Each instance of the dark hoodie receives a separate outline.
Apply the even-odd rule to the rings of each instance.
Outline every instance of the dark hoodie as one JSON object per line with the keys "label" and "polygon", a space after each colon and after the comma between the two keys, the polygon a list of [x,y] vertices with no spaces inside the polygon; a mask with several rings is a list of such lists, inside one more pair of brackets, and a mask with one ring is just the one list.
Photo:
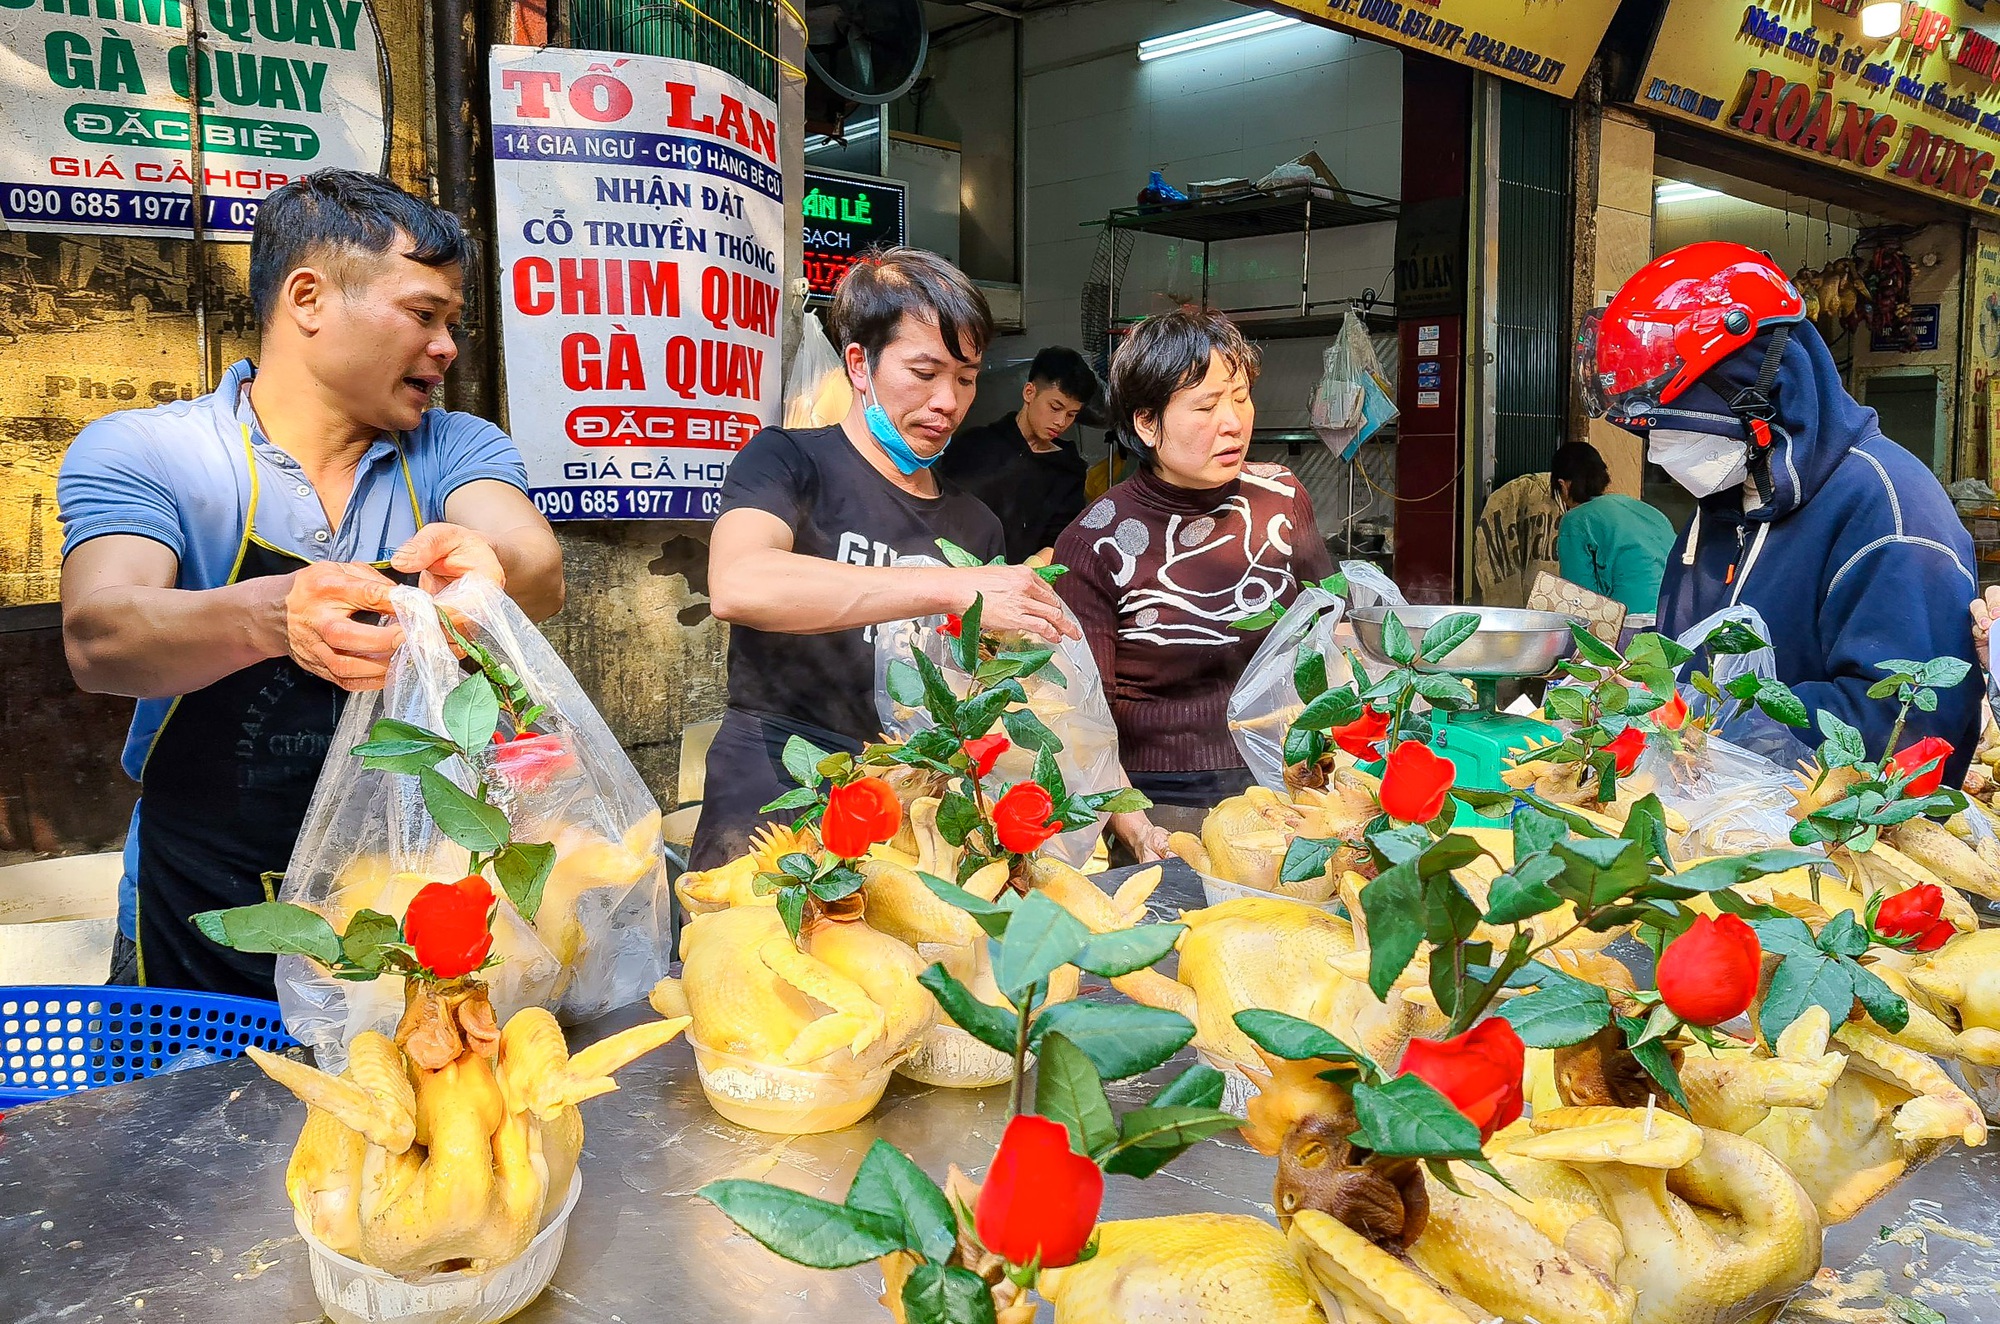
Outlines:
{"label": "dark hoodie", "polygon": [[[1782,352],[1775,388],[1769,500],[1746,513],[1743,488],[1731,487],[1703,500],[1669,556],[1660,596],[1659,629],[1672,636],[1737,600],[1756,609],[1772,631],[1779,676],[1814,714],[1829,710],[1862,731],[1872,756],[1882,755],[1895,719],[1896,701],[1868,699],[1866,691],[1883,676],[1881,662],[1954,656],[1975,664],[1967,682],[1939,695],[1935,712],[1911,711],[1900,744],[1936,734],[1951,742],[1955,755],[1946,763],[1947,785],[1960,784],[1980,731],[1982,698],[1967,606],[1976,594],[1972,545],[1939,481],[1914,455],[1882,435],[1876,413],[1848,396],[1824,340],[1809,323],[1800,323]],[[1733,426],[1726,401],[1754,382],[1770,342],[1768,332],[1704,376],[1660,415],[1660,426],[1721,433]],[[1766,752],[1785,765],[1821,739],[1815,727]]]}

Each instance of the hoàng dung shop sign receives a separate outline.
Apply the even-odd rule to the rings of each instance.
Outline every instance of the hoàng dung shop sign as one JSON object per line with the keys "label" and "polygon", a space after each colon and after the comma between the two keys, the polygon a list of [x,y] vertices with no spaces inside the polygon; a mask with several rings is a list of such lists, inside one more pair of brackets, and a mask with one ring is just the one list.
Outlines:
{"label": "ho\u00e0ng dung shop sign", "polygon": [[[383,50],[374,15],[366,0],[0,0],[0,195],[0,225],[22,231],[180,237],[192,234],[191,99],[199,95],[205,230],[214,239],[248,240],[260,198],[285,183],[323,167],[383,170],[388,142]],[[186,38],[196,22],[205,36],[192,63]]]}
{"label": "ho\u00e0ng dung shop sign", "polygon": [[719,513],[722,481],[736,452],[780,413],[780,316],[785,216],[775,103],[729,74],[691,61],[551,48],[494,47],[491,65],[495,197],[509,424],[528,468],[531,496],[548,519],[700,519]]}

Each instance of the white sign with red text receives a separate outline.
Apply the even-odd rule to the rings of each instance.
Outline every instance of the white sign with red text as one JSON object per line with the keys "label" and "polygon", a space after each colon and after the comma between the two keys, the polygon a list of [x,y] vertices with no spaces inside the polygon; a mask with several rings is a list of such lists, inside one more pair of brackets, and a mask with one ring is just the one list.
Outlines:
{"label": "white sign with red text", "polygon": [[780,318],[785,214],[774,102],[727,73],[683,59],[496,45],[491,58],[496,221],[510,430],[527,464],[532,498],[548,519],[710,519],[719,512],[721,484],[733,455],[780,412]]}

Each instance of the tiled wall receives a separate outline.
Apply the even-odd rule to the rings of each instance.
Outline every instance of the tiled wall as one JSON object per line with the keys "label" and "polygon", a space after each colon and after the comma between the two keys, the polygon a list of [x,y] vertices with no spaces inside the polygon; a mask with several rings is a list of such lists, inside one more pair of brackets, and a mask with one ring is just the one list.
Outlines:
{"label": "tiled wall", "polygon": [[[1400,193],[1401,53],[1395,48],[1305,25],[1143,64],[1136,59],[1137,42],[1252,12],[1219,0],[1106,0],[1090,6],[1031,17],[1025,25],[1026,121],[1023,144],[1027,194],[1026,335],[1019,344],[1075,343],[1079,334],[1078,301],[1099,231],[1081,224],[1132,203],[1153,168],[1177,184],[1235,176],[1257,179],[1278,164],[1315,150],[1346,187],[1392,197]],[[1229,306],[1281,302],[1298,296],[1298,241],[1252,241],[1217,250],[1212,302]],[[1316,234],[1313,299],[1357,295],[1369,285],[1387,294],[1393,257],[1393,225],[1381,225]],[[1143,237],[1132,256],[1121,313],[1134,314],[1199,294],[1198,251]]]}

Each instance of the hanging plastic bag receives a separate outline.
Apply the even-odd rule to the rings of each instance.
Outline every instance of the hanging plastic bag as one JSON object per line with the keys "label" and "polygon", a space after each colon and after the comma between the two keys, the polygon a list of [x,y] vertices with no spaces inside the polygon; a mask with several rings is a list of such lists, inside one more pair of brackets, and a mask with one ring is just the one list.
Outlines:
{"label": "hanging plastic bag", "polygon": [[[1681,674],[1704,667],[1718,690],[1748,673],[1769,680],[1777,680],[1775,649],[1768,645],[1747,651],[1710,653],[1704,645],[1717,630],[1730,624],[1749,630],[1759,640],[1770,641],[1771,633],[1759,613],[1749,605],[1737,604],[1718,611],[1681,634],[1675,642],[1695,653]],[[1801,729],[1789,727],[1767,715],[1755,705],[1730,702],[1736,709],[1709,732],[1785,769],[1813,756],[1812,737]],[[1692,719],[1708,715],[1716,705],[1683,678],[1678,688]]]}
{"label": "hanging plastic bag", "polygon": [[[1103,792],[1129,785],[1119,758],[1117,731],[1093,655],[1078,626],[1078,637],[1062,639],[1049,666],[1023,682],[1028,708],[1062,743],[1056,757],[1066,787],[1073,793]],[[903,741],[934,724],[927,710],[900,705],[890,694],[887,679],[890,665],[921,650],[935,662],[957,695],[965,695],[972,679],[959,668],[948,638],[940,632],[941,616],[879,625],[875,630],[875,694],[884,735],[892,740]],[[1099,814],[1095,823],[1052,838],[1045,850],[1080,870],[1091,859],[1109,815]],[[1001,756],[985,784],[995,795],[1010,784],[1032,780],[1036,751],[1015,743]],[[932,557],[897,557],[897,566],[934,566],[943,564]],[[1072,628],[1079,625],[1065,606],[1064,613]]]}
{"label": "hanging plastic bag", "polygon": [[786,428],[814,428],[835,425],[845,417],[851,405],[853,393],[844,362],[825,331],[816,312],[807,312],[802,319],[800,344],[785,385],[783,423]]}
{"label": "hanging plastic bag", "polygon": [[[467,577],[433,598],[412,588],[391,593],[405,641],[392,658],[384,689],[350,696],[334,736],[278,897],[325,913],[339,931],[362,908],[400,917],[420,887],[465,876],[468,852],[440,831],[425,806],[416,776],[365,768],[350,752],[382,717],[442,732],[444,699],[469,674],[438,620],[438,607],[452,609],[463,633],[514,672],[543,711],[532,724],[540,733],[478,752],[478,776],[507,817],[514,841],[554,843],[556,856],[531,923],[497,886],[493,952],[502,962],[481,974],[499,1022],[527,1006],[547,1006],[565,1021],[581,1021],[642,998],[666,970],[670,914],[658,804],[614,736],[545,639],[495,584]],[[343,1069],[347,1041],[363,1030],[392,1033],[404,1011],[404,979],[390,975],[359,982],[337,980],[307,958],[281,955],[276,968],[277,993],[287,1027],[330,1072]],[[454,756],[437,767],[463,790],[474,789],[469,770]]]}
{"label": "hanging plastic bag", "polygon": [[1398,414],[1392,391],[1361,315],[1351,309],[1343,320],[1339,334],[1323,354],[1321,375],[1310,402],[1310,420],[1316,434],[1335,454],[1351,461],[1362,443]]}

